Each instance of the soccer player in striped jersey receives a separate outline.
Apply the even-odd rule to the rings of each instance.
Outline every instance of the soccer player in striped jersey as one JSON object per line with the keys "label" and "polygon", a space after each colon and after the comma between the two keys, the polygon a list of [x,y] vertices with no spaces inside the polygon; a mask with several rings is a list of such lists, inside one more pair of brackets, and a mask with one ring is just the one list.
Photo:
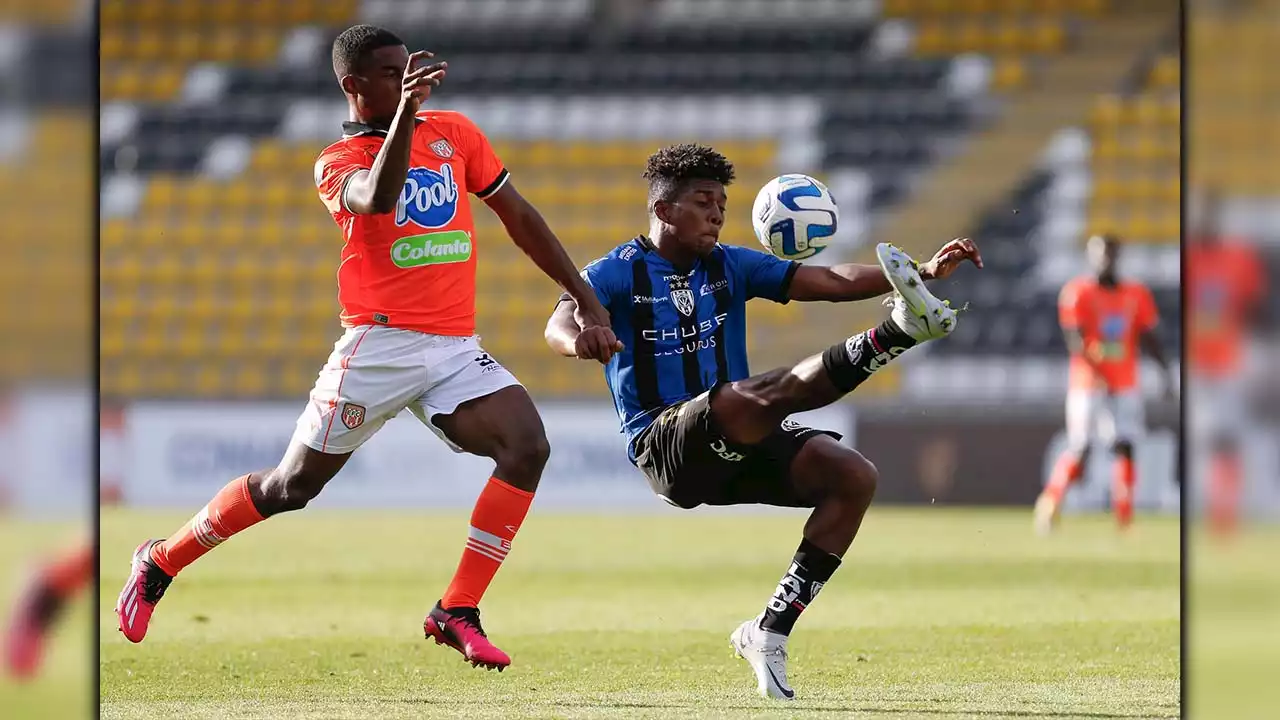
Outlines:
{"label": "soccer player in striped jersey", "polygon": [[[956,324],[955,312],[925,289],[924,280],[949,276],[966,259],[981,268],[979,249],[968,238],[949,242],[928,262],[919,266],[899,249],[883,244],[877,248],[879,266],[844,264],[831,267],[806,266],[743,247],[718,244],[734,170],[728,159],[706,146],[685,144],[664,148],[649,158],[645,175],[649,182],[650,233],[622,244],[582,272],[610,316],[612,335],[600,328],[583,330],[575,320],[576,300],[562,295],[544,333],[550,346],[563,356],[600,360],[627,438],[629,458],[641,470],[655,492],[676,507],[755,504],[813,508],[798,549],[761,615],[742,624],[730,637],[735,650],[752,665],[760,694],[786,700],[795,696],[786,679],[786,644],[795,621],[835,571],[857,532],[878,481],[876,467],[833,432],[805,427],[788,416],[834,403],[911,346],[949,334]],[[889,320],[790,366],[751,376],[746,355],[745,305],[749,299],[844,302],[871,299],[891,292],[895,295]]]}

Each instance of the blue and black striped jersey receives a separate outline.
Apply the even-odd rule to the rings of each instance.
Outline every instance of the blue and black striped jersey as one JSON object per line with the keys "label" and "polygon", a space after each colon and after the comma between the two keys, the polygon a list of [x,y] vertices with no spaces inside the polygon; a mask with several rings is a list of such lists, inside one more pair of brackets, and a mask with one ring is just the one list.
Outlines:
{"label": "blue and black striped jersey", "polygon": [[682,271],[660,256],[647,238],[639,236],[585,267],[582,274],[611,316],[612,329],[626,348],[609,362],[604,372],[634,460],[633,441],[665,407],[692,398],[717,384],[743,379],[750,375],[746,350],[746,301],[757,297],[787,303],[789,286],[798,264],[740,246],[717,245],[709,255],[699,259],[691,269]]}

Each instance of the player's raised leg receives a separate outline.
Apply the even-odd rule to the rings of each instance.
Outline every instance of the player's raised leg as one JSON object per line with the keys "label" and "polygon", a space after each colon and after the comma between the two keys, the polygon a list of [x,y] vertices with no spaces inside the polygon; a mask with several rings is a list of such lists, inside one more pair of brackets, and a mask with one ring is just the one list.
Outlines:
{"label": "player's raised leg", "polygon": [[947,336],[956,326],[956,312],[927,289],[912,259],[899,249],[883,243],[877,247],[877,258],[894,291],[891,317],[877,327],[855,335],[817,355],[806,358],[791,368],[781,368],[729,384],[717,396],[717,418],[727,439],[738,444],[755,444],[774,431],[780,422],[792,414],[828,406],[853,390],[879,369],[918,343]]}
{"label": "player's raised leg", "polygon": [[344,466],[352,453],[377,432],[380,427],[424,391],[421,355],[432,341],[427,335],[389,328],[366,326],[349,329],[339,341],[319,374],[308,403],[298,420],[293,437],[278,467],[242,475],[225,485],[202,509],[167,539],[145,541],[134,551],[131,572],[115,606],[121,632],[132,642],[141,642],[146,635],[154,608],[178,573],[227,540],[274,515],[304,508]]}
{"label": "player's raised leg", "polygon": [[198,512],[180,528],[166,539],[144,541],[134,552],[130,574],[115,606],[120,629],[128,640],[137,643],[145,638],[155,607],[179,572],[233,536],[276,514],[304,507],[344,465],[351,453],[333,454],[322,453],[295,441],[290,446],[278,467],[241,476],[227,484]]}
{"label": "player's raised leg", "polygon": [[477,346],[458,358],[466,363],[448,379],[426,393],[411,409],[437,432],[455,450],[493,459],[495,466],[474,506],[466,542],[452,581],[423,623],[426,635],[459,651],[471,665],[501,670],[511,663],[509,655],[489,642],[480,620],[478,606],[511,548],[512,543],[529,510],[550,452],[541,418],[526,391],[498,362]]}
{"label": "player's raised leg", "polygon": [[[896,294],[890,320],[789,368],[783,368],[721,387],[709,400],[715,428],[745,455],[750,447],[779,436],[779,425],[792,414],[829,405],[848,393],[897,356],[914,345],[949,334],[955,328],[956,313],[926,290],[913,261],[898,249],[882,244],[877,250],[878,259]],[[814,509],[804,529],[802,541],[761,615],[742,624],[730,637],[734,650],[752,666],[760,694],[784,700],[795,697],[786,677],[786,642],[797,619],[836,570],[852,542],[873,497],[879,474],[871,463],[855,451],[826,436],[800,435],[793,441],[801,445],[785,470],[791,496]]]}

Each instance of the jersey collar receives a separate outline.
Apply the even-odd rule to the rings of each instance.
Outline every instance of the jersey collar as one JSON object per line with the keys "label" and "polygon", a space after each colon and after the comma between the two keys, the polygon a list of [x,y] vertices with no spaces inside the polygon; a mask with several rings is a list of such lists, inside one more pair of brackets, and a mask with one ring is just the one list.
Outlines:
{"label": "jersey collar", "polygon": [[[690,276],[705,265],[704,258],[699,257],[695,259],[693,266],[686,271],[678,269],[669,261],[658,253],[656,247],[653,243],[647,236],[642,234],[634,238],[632,242],[647,254],[650,262],[656,262],[665,267],[682,274]],[[717,243],[717,250],[719,247],[719,243]]]}
{"label": "jersey collar", "polygon": [[[388,134],[386,130],[376,128],[364,123],[349,121],[344,121],[342,125],[343,133],[343,137],[348,138],[366,136],[381,137],[385,138]],[[427,121],[423,118],[415,116],[414,121],[416,126]]]}

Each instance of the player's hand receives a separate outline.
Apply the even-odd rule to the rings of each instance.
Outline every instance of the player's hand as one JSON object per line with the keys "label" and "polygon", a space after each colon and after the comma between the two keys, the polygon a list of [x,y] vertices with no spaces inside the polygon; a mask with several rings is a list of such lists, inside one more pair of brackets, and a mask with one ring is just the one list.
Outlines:
{"label": "player's hand", "polygon": [[420,62],[434,56],[430,51],[418,51],[410,55],[402,81],[401,107],[406,111],[416,114],[422,104],[430,95],[433,88],[439,86],[446,73],[447,63],[441,62],[418,67]]}
{"label": "player's hand", "polygon": [[599,302],[589,303],[585,308],[579,303],[575,309],[573,317],[581,330],[575,344],[578,357],[584,359],[593,359],[606,364],[615,353],[622,351],[624,346],[616,337],[612,329],[608,313]]}
{"label": "player's hand", "polygon": [[919,268],[922,279],[928,280],[945,278],[955,271],[966,259],[980,269],[984,266],[977,244],[969,238],[959,238],[951,241],[942,247],[931,260],[925,263]]}
{"label": "player's hand", "polygon": [[615,354],[623,349],[623,344],[618,341],[611,328],[603,326],[594,326],[580,332],[575,341],[575,350],[578,358],[588,360],[596,360],[603,364],[607,364]]}

